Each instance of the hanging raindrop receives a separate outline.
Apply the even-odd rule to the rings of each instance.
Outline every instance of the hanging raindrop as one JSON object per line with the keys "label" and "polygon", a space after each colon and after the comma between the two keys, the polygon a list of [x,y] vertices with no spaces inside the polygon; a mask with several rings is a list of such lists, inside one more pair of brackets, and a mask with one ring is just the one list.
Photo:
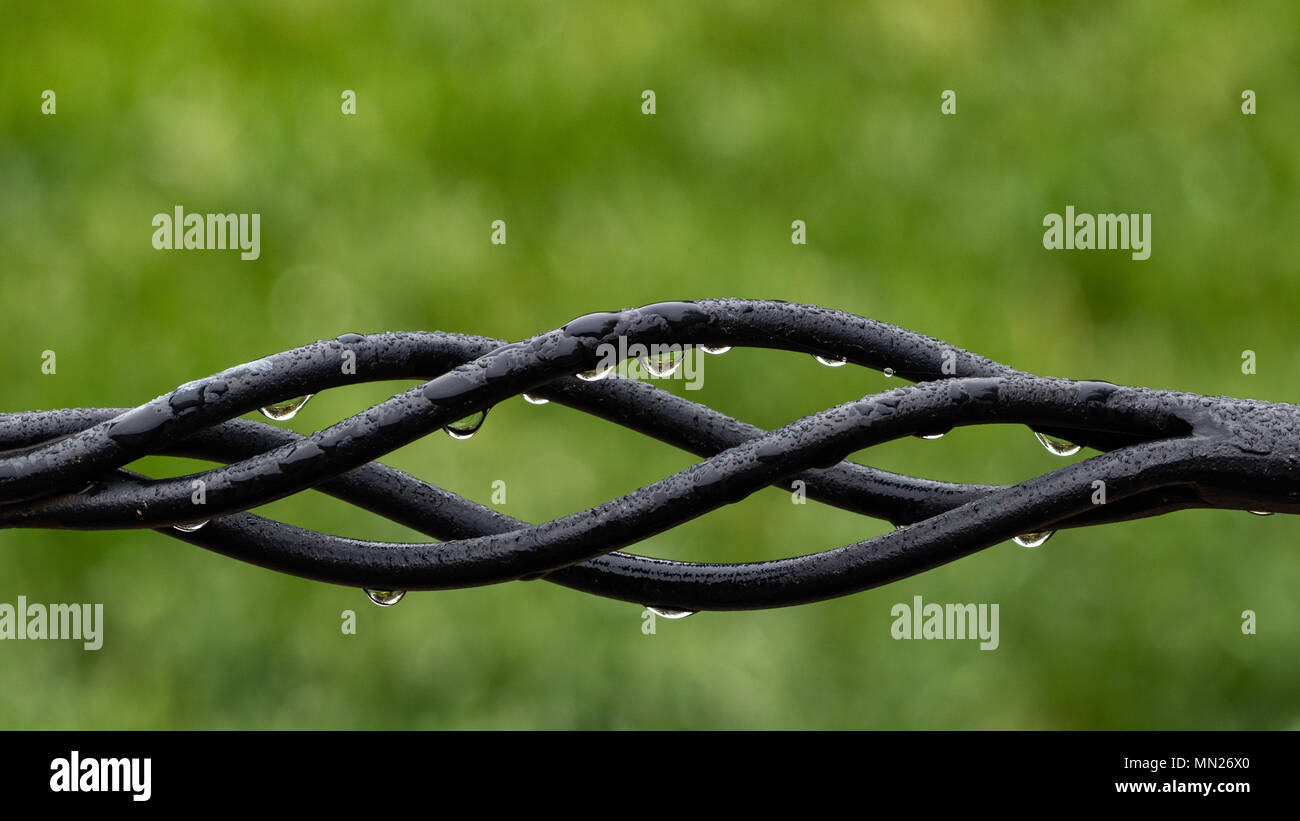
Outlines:
{"label": "hanging raindrop", "polygon": [[848,360],[844,358],[824,357],[820,355],[814,355],[814,358],[820,363],[829,367],[839,367],[845,365]]}
{"label": "hanging raindrop", "polygon": [[1041,546],[1053,535],[1054,531],[1045,531],[1041,532],[1033,532],[1014,537],[1013,541],[1020,546],[1028,548],[1035,548]]}
{"label": "hanging raindrop", "polygon": [[1079,452],[1081,446],[1060,438],[1051,436],[1035,431],[1034,435],[1044,448],[1054,455],[1065,457],[1071,456]]}
{"label": "hanging raindrop", "polygon": [[364,592],[373,603],[382,607],[388,607],[397,604],[405,596],[405,591],[397,590],[379,590],[366,588]]}
{"label": "hanging raindrop", "polygon": [[454,439],[463,440],[471,438],[482,426],[486,417],[486,411],[480,411],[444,426],[444,430]]}
{"label": "hanging raindrop", "polygon": [[260,408],[261,414],[274,421],[286,421],[292,419],[304,407],[314,394],[307,395],[285,402],[273,404]]}
{"label": "hanging raindrop", "polygon": [[668,619],[682,619],[694,615],[696,611],[677,610],[659,607],[649,606],[647,604],[646,608],[656,615]]}
{"label": "hanging raindrop", "polygon": [[684,352],[677,350],[655,356],[639,356],[639,362],[653,377],[664,378],[672,375],[684,361]]}

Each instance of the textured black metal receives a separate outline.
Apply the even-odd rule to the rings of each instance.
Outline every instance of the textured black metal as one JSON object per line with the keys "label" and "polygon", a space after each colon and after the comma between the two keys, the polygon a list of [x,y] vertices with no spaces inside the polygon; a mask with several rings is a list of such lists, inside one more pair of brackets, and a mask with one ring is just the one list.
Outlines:
{"label": "textured black metal", "polygon": [[[349,334],[268,357],[183,386],[138,408],[43,411],[0,415],[0,527],[99,529],[148,528],[257,565],[321,581],[384,590],[440,589],[537,578],[608,597],[687,611],[779,607],[840,596],[912,575],[1022,534],[1114,522],[1198,507],[1300,513],[1300,406],[1034,376],[901,328],[825,308],[770,301],[712,299],[587,315],[521,343],[446,333]],[[597,507],[537,525],[522,522],[373,461],[384,454],[523,391],[604,418],[706,458],[688,469]],[[893,373],[915,383],[837,406],[773,431],[764,431],[641,381],[621,379],[586,382],[573,377],[598,365],[603,347],[622,343],[763,347],[805,352]],[[788,559],[742,564],[677,563],[617,551],[772,485],[788,488],[803,479],[808,498],[891,522],[900,529],[862,542]],[[1099,455],[1010,487],[948,483],[900,475],[845,461],[850,453],[893,439],[985,423],[1019,423],[1100,451]],[[245,511],[311,487],[443,540],[416,544],[360,541],[298,528]],[[277,402],[347,384],[415,377],[429,381],[310,436],[235,417]],[[225,466],[188,476],[151,481],[122,467],[147,454],[171,454],[224,462]],[[206,504],[197,509],[191,498],[195,479],[204,482]],[[172,528],[198,519],[212,520],[194,533]],[[338,366],[345,352],[355,355],[355,373]],[[1095,504],[1096,481],[1105,482],[1105,504]]]}

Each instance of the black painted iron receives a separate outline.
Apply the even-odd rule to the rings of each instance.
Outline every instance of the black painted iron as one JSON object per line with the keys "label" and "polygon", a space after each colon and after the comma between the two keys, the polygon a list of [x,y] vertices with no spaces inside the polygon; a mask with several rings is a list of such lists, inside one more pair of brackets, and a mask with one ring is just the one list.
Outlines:
{"label": "black painted iron", "polygon": [[[1300,406],[1034,376],[904,329],[834,310],[782,302],[715,299],[588,315],[521,343],[446,333],[351,334],[267,357],[190,383],[135,409],[88,409],[0,414],[0,527],[97,529],[146,528],[258,565],[312,579],[381,590],[440,589],[538,578],[604,596],[685,611],[779,607],[841,596],[912,575],[1022,534],[1129,520],[1193,507],[1300,513]],[[707,458],[679,473],[592,509],[538,525],[524,523],[373,461],[388,452],[524,391],[604,418]],[[622,343],[770,347],[838,358],[917,383],[847,403],[766,432],[641,381],[618,379],[588,382],[573,377],[598,365],[602,351]],[[770,486],[787,487],[802,479],[808,498],[891,522],[900,529],[862,542],[794,558],[743,564],[676,563],[617,551]],[[851,452],[900,437],[987,423],[1018,424],[1101,451],[1099,455],[1010,487],[946,483],[890,473],[844,460]],[[250,514],[247,509],[314,487],[443,541],[418,544],[367,542],[306,530]],[[345,384],[414,377],[429,381],[308,437],[237,417],[258,408]],[[209,459],[226,465],[190,476],[150,481],[122,467],[154,452]],[[171,528],[197,519],[191,496],[197,479],[204,484],[206,526],[192,533]],[[355,355],[355,374],[338,367],[345,351]],[[1096,504],[1097,482],[1105,483],[1105,504]]]}

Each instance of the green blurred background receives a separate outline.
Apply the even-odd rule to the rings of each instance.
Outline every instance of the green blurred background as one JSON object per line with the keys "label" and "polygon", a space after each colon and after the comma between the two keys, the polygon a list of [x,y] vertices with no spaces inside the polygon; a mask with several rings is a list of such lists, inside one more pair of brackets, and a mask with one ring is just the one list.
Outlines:
{"label": "green blurred background", "polygon": [[[1300,349],[1295,342],[1299,16],[1293,3],[863,4],[210,2],[77,5],[5,2],[0,23],[0,277],[5,332],[0,410],[132,405],[241,361],[345,332],[442,329],[521,339],[589,311],[713,295],[817,303],[903,325],[1033,372],[1286,401],[1297,399]],[[0,728],[1300,728],[1300,570],[1295,519],[1200,511],[1057,536],[1036,551],[1006,544],[904,582],[832,602],[772,612],[702,614],[641,634],[640,608],[537,582],[410,596],[391,610],[373,607],[360,592],[273,574],[149,532],[6,531],[0,537],[0,601],[103,602],[106,639],[96,654],[73,642],[0,642]],[[691,456],[564,408],[509,401],[467,442],[433,434],[384,460],[486,504],[495,479],[508,483],[507,514],[537,522],[592,506],[692,464]],[[634,548],[662,557],[738,562],[813,552],[884,532],[881,525],[771,489]],[[887,386],[876,372],[819,366],[807,355],[740,350],[708,360],[705,389],[689,396],[767,428]],[[879,467],[952,480],[1016,482],[1062,465],[1023,428],[961,429],[938,441],[907,440],[856,456]],[[973,642],[892,641],[889,608],[918,594],[933,602],[999,602],[1001,648],[981,653]],[[259,212],[262,256],[153,250],[151,217],[180,203],[190,212]],[[1080,211],[1152,213],[1153,253],[1044,251],[1042,217],[1072,204]],[[263,508],[272,517],[351,536],[414,541],[416,534],[313,492]],[[324,393],[289,424],[303,433],[326,426],[408,386],[391,382]],[[153,458],[138,467],[154,475],[188,473],[204,465]],[[1259,635],[1242,636],[1240,612],[1257,611]],[[494,219],[507,220],[508,245],[488,243]],[[357,611],[358,636],[340,634],[342,610]],[[793,219],[807,221],[808,245],[790,244]],[[940,115],[942,90],[957,91],[957,115]],[[1258,115],[1241,114],[1242,89],[1258,93]],[[42,90],[57,91],[57,115],[40,114]],[[340,114],[342,90],[357,91],[357,115]],[[1258,374],[1241,373],[1242,350],[1258,352]],[[40,373],[42,350],[57,352],[57,375]],[[641,114],[642,90],[657,92],[657,114]]]}

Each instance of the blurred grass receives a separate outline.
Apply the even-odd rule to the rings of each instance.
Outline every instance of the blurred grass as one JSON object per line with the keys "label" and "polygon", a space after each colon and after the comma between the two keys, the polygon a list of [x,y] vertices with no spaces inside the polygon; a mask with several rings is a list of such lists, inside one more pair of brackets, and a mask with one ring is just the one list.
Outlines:
{"label": "blurred grass", "polygon": [[[750,3],[320,3],[167,4],[7,4],[0,30],[0,279],[6,335],[0,410],[133,404],[240,361],[344,332],[434,328],[522,339],[585,312],[703,295],[775,298],[826,305],[900,324],[1034,372],[1286,401],[1297,398],[1295,227],[1297,223],[1297,12],[1291,3],[833,4],[777,9]],[[250,568],[152,533],[5,532],[0,541],[0,600],[104,602],[107,640],[98,654],[67,643],[0,643],[0,728],[693,728],[1031,728],[1300,727],[1300,615],[1294,521],[1206,511],[1058,536],[1034,552],[1008,544],[884,589],[789,611],[702,615],[641,635],[638,608],[535,582],[410,597],[382,612],[353,592]],[[432,435],[385,461],[485,503],[497,478],[508,482],[507,513],[536,522],[596,504],[692,463],[690,457],[560,407],[500,406],[470,442]],[[812,552],[882,532],[881,525],[769,491],[637,547],[659,557],[738,561]],[[779,352],[738,351],[710,359],[702,402],[769,428],[886,385],[883,377]],[[937,442],[903,441],[859,456],[882,467],[946,479],[1015,482],[1059,465],[1022,429],[960,430]],[[1001,649],[983,653],[967,642],[893,642],[889,607],[920,593],[927,601],[1000,602]],[[1043,251],[1041,218],[1070,204],[1081,210],[1153,213],[1153,256]],[[150,218],[179,203],[188,210],[262,213],[262,256],[154,251]],[[415,534],[312,493],[267,506],[268,515],[348,535],[408,540]],[[310,433],[405,387],[355,386],[317,397],[291,425]],[[491,220],[508,221],[509,245],[488,244]],[[939,93],[957,90],[958,115],[939,116]],[[789,244],[791,219],[808,222],[808,246]],[[190,471],[195,463],[152,459],[154,473]],[[1258,92],[1259,115],[1240,114],[1241,89]],[[357,611],[359,635],[340,635],[341,610]],[[1239,613],[1259,613],[1259,635],[1241,636]],[[357,116],[339,114],[342,89],[358,92]],[[58,92],[57,116],[38,113],[44,88]],[[40,374],[42,350],[57,351],[58,375]],[[657,91],[658,114],[639,113],[644,88]],[[1240,373],[1244,348],[1258,352],[1258,374]]]}

